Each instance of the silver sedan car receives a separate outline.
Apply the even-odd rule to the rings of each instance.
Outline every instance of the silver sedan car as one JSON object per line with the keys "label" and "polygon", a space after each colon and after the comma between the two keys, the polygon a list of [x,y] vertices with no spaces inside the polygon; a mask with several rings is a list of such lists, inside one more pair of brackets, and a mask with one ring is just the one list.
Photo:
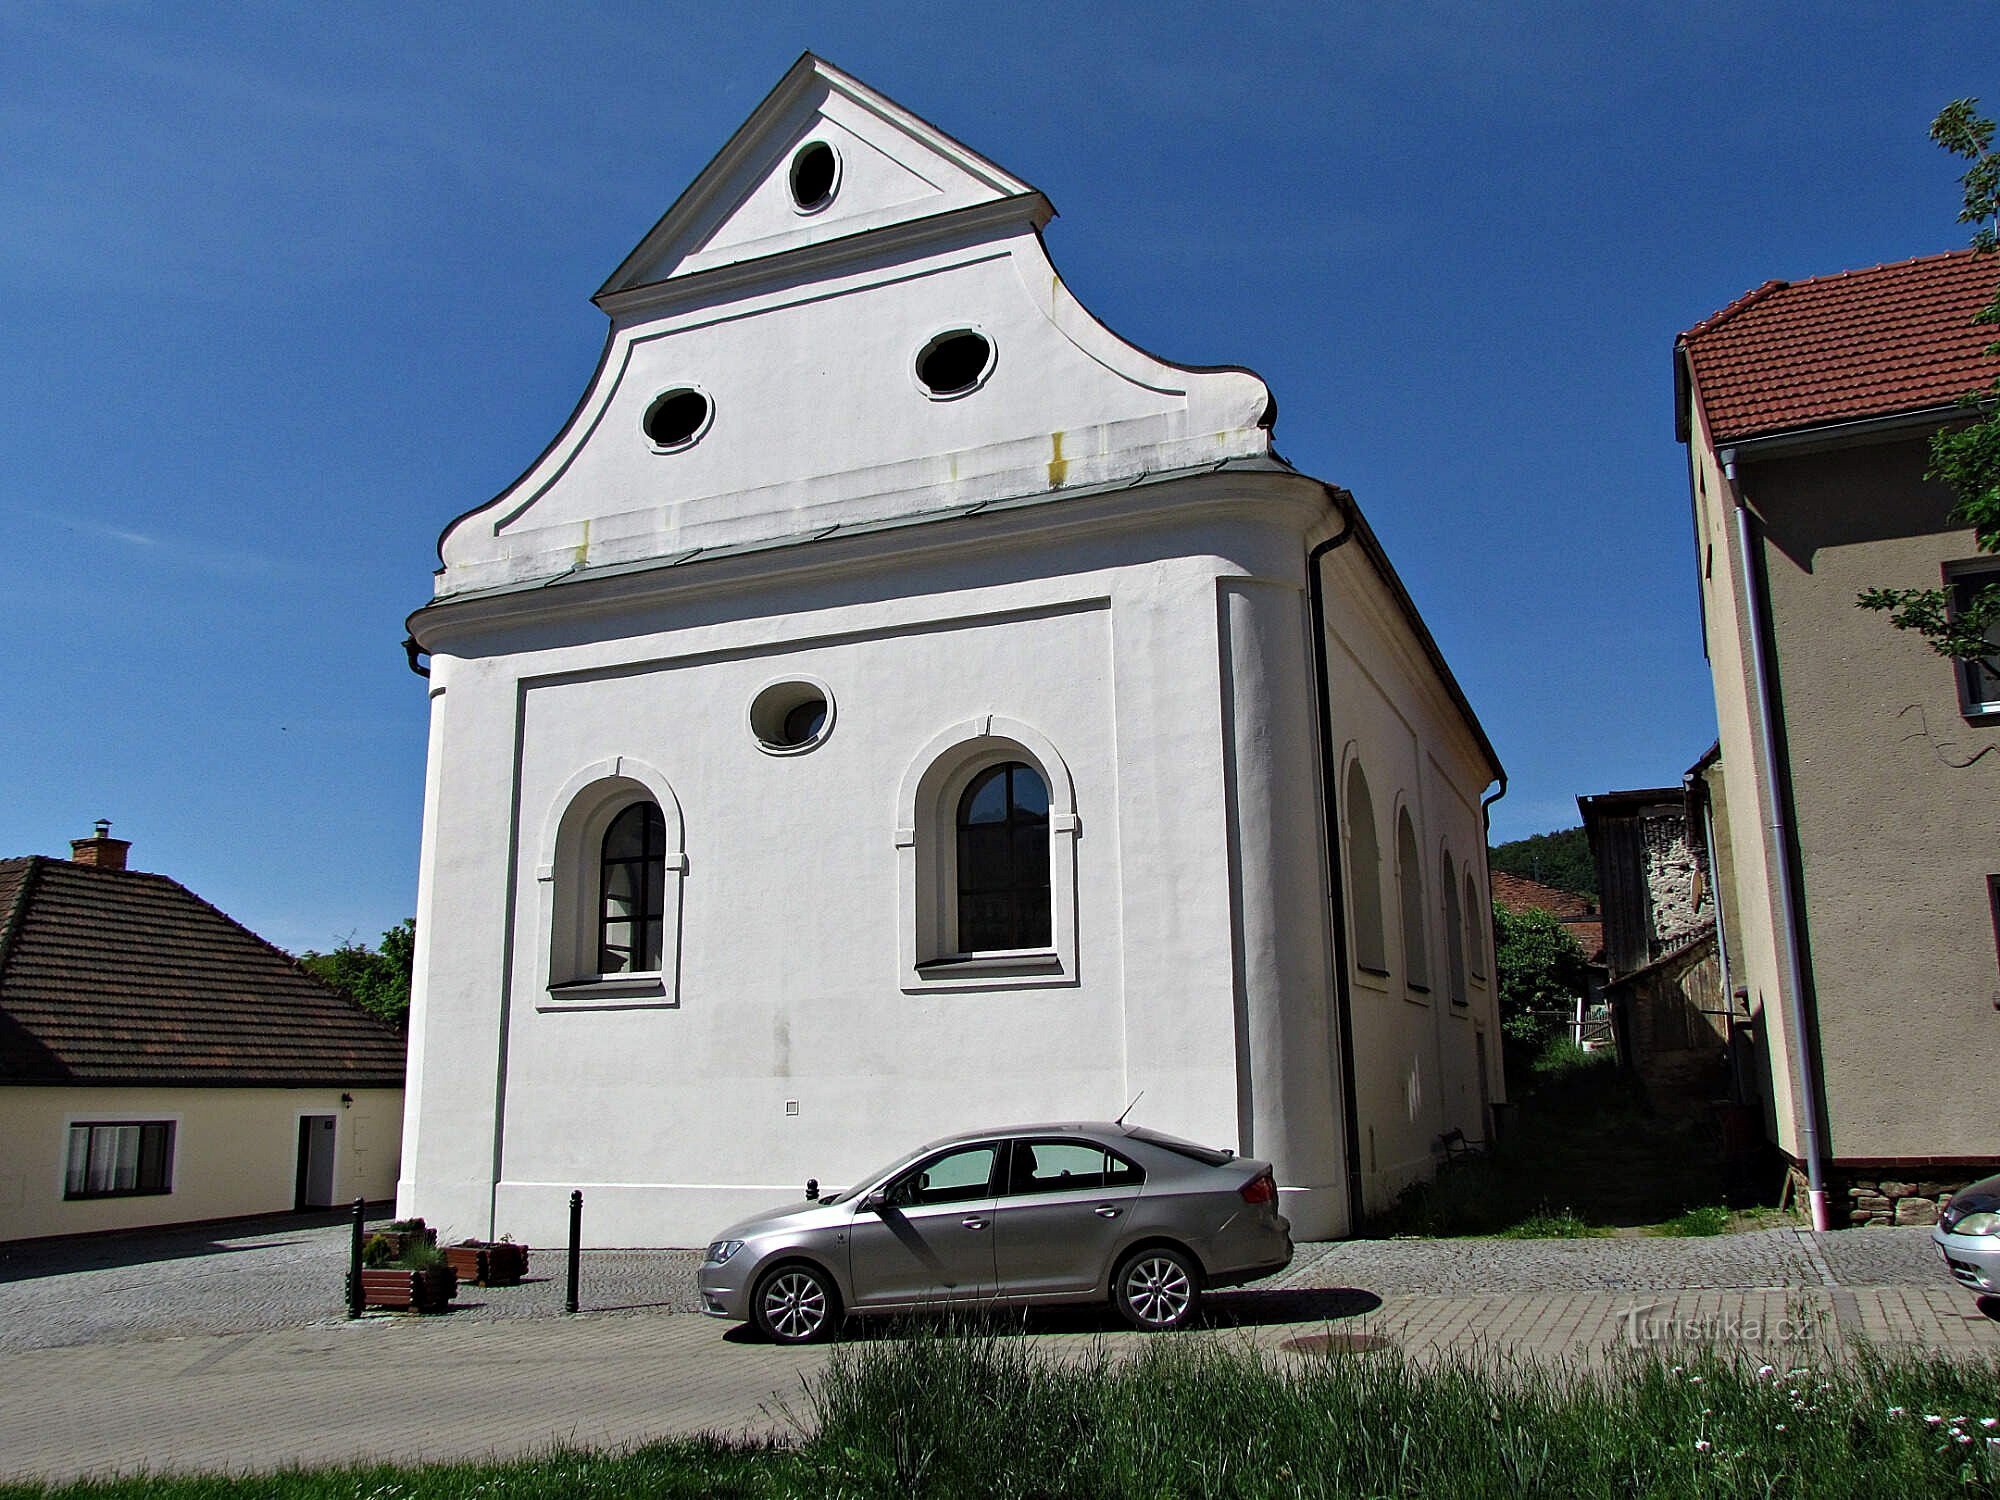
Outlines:
{"label": "silver sedan car", "polygon": [[1270,1165],[1134,1126],[1102,1123],[1023,1126],[969,1133],[932,1142],[843,1192],[778,1208],[729,1226],[707,1249],[697,1277],[706,1312],[715,1317],[752,1322],[775,1342],[802,1343],[830,1337],[846,1316],[970,1304],[1111,1303],[1134,1328],[1150,1331],[1181,1327],[1194,1316],[1203,1289],[1241,1284],[1287,1266],[1294,1250]]}
{"label": "silver sedan car", "polygon": [[1961,1284],[1980,1294],[2000,1294],[2000,1175],[1973,1183],[1952,1195],[1933,1231],[1933,1239],[1943,1254],[1948,1272]]}

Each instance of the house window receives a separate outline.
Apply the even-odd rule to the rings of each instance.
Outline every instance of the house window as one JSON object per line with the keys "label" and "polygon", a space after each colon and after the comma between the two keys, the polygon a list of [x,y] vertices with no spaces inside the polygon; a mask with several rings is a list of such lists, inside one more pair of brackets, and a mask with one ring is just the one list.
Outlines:
{"label": "house window", "polygon": [[1478,894],[1478,887],[1469,867],[1464,879],[1463,911],[1468,928],[1468,947],[1471,975],[1475,982],[1483,982],[1486,978],[1485,951],[1485,924],[1480,915],[1483,909]]}
{"label": "house window", "polygon": [[175,1124],[170,1121],[153,1122],[92,1122],[72,1124],[69,1129],[65,1198],[72,1199],[166,1194],[171,1191]]}
{"label": "house window", "polygon": [[1425,924],[1425,899],[1419,847],[1408,810],[1401,809],[1398,816],[1398,872],[1405,980],[1408,990],[1427,995],[1430,985]]}
{"label": "house window", "polygon": [[1460,1007],[1467,1005],[1465,934],[1464,912],[1459,896],[1459,888],[1455,874],[1456,864],[1449,847],[1445,846],[1442,859],[1442,879],[1444,899],[1444,917],[1447,945],[1447,992],[1451,1004]]}
{"label": "house window", "polygon": [[613,819],[602,840],[601,858],[598,972],[605,975],[657,971],[661,968],[664,899],[665,822],[659,808],[649,801],[628,806]]}
{"label": "house window", "polygon": [[960,798],[957,819],[957,875],[959,950],[964,953],[1046,948],[1051,944],[1051,905],[1048,790],[1039,773],[1022,762],[1007,762],[978,772]]}
{"label": "house window", "polygon": [[1385,948],[1379,842],[1372,799],[1366,777],[1358,760],[1349,766],[1346,790],[1346,812],[1350,894],[1348,902],[1353,934],[1353,963],[1358,969],[1383,977],[1389,972]]}
{"label": "house window", "polygon": [[1027,722],[984,714],[941,730],[910,760],[897,795],[897,936],[904,993],[1009,989],[1078,983],[1078,849],[1082,830],[1074,778],[1057,746]]}
{"label": "house window", "polygon": [[[1960,688],[1963,710],[1967,714],[2000,713],[2000,623],[1996,623],[1985,635],[1995,645],[1995,653],[1983,659],[1959,662]],[[2000,586],[2000,571],[1989,570],[1956,575],[1951,580],[1953,613],[1961,613],[1968,609],[1979,594],[1990,586]]]}

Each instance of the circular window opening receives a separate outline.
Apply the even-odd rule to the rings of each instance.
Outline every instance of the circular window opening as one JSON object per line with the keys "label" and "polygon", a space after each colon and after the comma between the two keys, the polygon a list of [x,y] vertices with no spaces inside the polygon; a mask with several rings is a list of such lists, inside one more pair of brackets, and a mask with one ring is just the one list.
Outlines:
{"label": "circular window opening", "polygon": [[750,728],[758,747],[772,754],[790,754],[810,749],[823,742],[832,727],[833,711],[827,688],[815,680],[789,680],[768,685],[755,696],[749,710]]}
{"label": "circular window opening", "polygon": [[643,421],[644,433],[657,448],[668,449],[689,445],[704,433],[712,417],[712,405],[707,396],[692,388],[679,388],[659,395],[649,407]]}
{"label": "circular window opening", "polygon": [[920,353],[916,362],[916,375],[925,390],[934,397],[944,398],[965,394],[982,384],[990,372],[993,361],[993,345],[984,335],[969,329],[959,329],[940,334],[931,340]]}
{"label": "circular window opening", "polygon": [[839,158],[831,145],[823,141],[814,141],[802,146],[792,158],[789,176],[791,193],[797,208],[803,212],[812,212],[822,208],[832,201],[838,184],[839,172]]}

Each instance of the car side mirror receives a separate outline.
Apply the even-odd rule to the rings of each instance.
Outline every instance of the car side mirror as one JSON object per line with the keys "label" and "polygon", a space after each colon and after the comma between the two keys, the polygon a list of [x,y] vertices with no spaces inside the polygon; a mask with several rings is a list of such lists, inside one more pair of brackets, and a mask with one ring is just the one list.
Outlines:
{"label": "car side mirror", "polygon": [[888,1194],[880,1189],[867,1194],[860,1199],[857,1205],[858,1210],[878,1212],[888,1204]]}

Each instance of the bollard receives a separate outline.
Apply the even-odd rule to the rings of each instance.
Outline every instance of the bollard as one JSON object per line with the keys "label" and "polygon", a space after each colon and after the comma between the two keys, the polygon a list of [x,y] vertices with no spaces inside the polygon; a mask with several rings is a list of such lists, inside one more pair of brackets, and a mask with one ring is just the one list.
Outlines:
{"label": "bollard", "polygon": [[574,1190],[570,1197],[569,1243],[568,1247],[566,1312],[573,1315],[579,1311],[578,1290],[583,1193],[579,1190]]}
{"label": "bollard", "polygon": [[365,1203],[363,1198],[357,1196],[352,1205],[350,1256],[347,1293],[347,1318],[352,1319],[361,1318],[364,1304],[362,1279]]}

